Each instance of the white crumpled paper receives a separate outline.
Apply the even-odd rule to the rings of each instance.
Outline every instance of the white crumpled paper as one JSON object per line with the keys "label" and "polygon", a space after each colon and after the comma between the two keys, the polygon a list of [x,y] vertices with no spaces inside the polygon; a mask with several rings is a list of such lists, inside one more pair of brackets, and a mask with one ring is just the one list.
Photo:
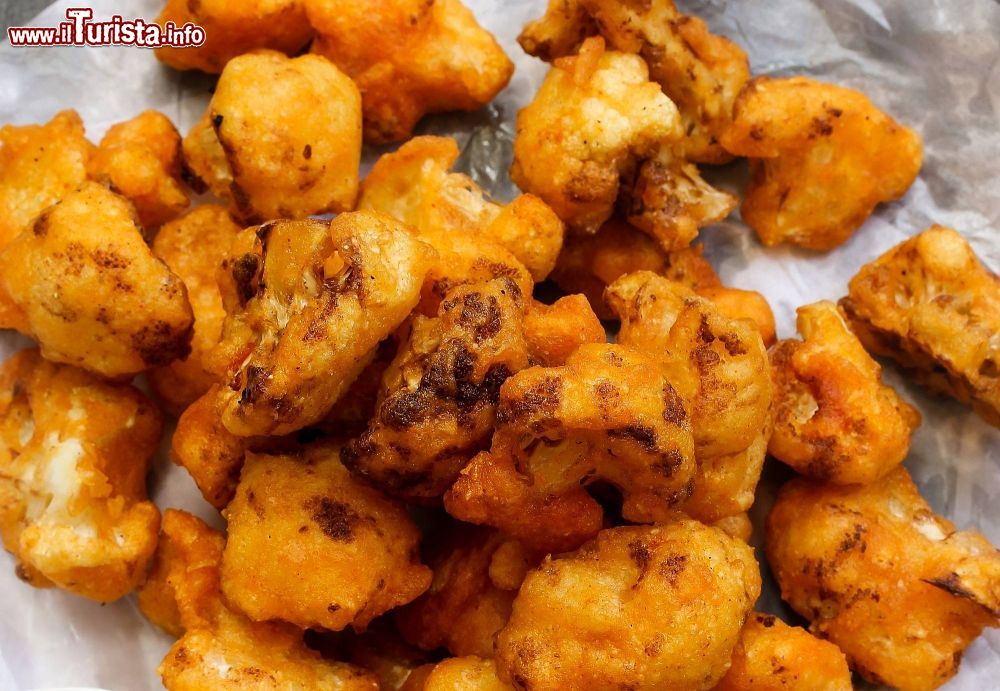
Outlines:
{"label": "white crumpled paper", "polygon": [[[965,234],[988,265],[1000,268],[1000,3],[987,0],[679,0],[683,10],[705,17],[714,30],[735,39],[749,52],[755,74],[807,74],[861,89],[897,119],[919,130],[926,140],[925,165],[919,180],[902,202],[882,207],[846,245],[824,255],[783,248],[765,250],[737,220],[702,231],[708,255],[727,284],[764,292],[774,309],[780,336],[794,334],[794,307],[823,298],[838,299],[858,267],[906,237],[935,222],[954,226]],[[64,686],[96,686],[122,691],[160,688],[155,669],[171,641],[139,615],[133,598],[104,606],[54,590],[34,590],[16,579],[11,558],[0,557],[0,689]],[[135,48],[15,48],[0,42],[0,123],[42,123],[63,108],[77,108],[95,142],[109,125],[152,107],[164,111],[184,133],[207,104],[211,80],[199,75],[179,74],[161,66],[149,51]],[[933,508],[962,526],[975,526],[1000,545],[1000,514],[992,510],[1000,496],[1000,433],[954,402],[929,397],[887,367],[886,378],[925,414],[907,464]],[[495,33],[518,67],[510,86],[493,105],[476,114],[430,118],[424,130],[455,135],[463,146],[462,166],[500,199],[515,193],[507,175],[515,112],[529,101],[547,68],[523,54],[514,39],[525,22],[543,12],[544,0],[467,0],[481,22]],[[959,675],[947,688],[969,691],[996,687],[1000,672],[1000,633],[990,630],[968,650]],[[170,465],[163,455],[151,479],[151,493],[160,507],[183,507],[219,523],[218,515],[203,502],[185,472]],[[98,19],[118,14],[152,19],[163,0],[101,1],[91,3]],[[753,514],[758,526],[785,471],[770,461]],[[63,20],[65,7],[81,3],[62,0],[49,7],[31,24],[45,27]],[[718,174],[722,184],[738,186],[746,171],[739,163]],[[770,583],[759,607],[787,614]],[[0,356],[5,357],[27,341],[0,333]]]}

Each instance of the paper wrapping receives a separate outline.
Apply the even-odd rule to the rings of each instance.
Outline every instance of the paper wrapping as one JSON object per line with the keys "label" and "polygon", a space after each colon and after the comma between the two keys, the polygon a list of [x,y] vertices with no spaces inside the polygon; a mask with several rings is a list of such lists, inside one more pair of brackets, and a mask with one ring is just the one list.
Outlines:
{"label": "paper wrapping", "polygon": [[[773,305],[780,337],[793,336],[795,307],[821,299],[838,299],[857,269],[903,239],[937,222],[961,230],[988,265],[1000,270],[1000,4],[995,0],[680,0],[681,9],[704,17],[714,31],[727,35],[748,50],[754,74],[804,74],[864,90],[877,105],[924,135],[925,163],[919,179],[902,201],[881,207],[850,241],[830,253],[816,254],[789,248],[764,249],[736,217],[701,232],[706,252],[726,284],[762,292]],[[82,685],[127,691],[161,688],[155,669],[172,641],[141,616],[132,597],[104,606],[55,590],[34,590],[16,579],[11,556],[3,554],[0,567],[0,690]],[[109,126],[151,107],[165,112],[184,133],[206,107],[213,80],[200,74],[178,73],[160,65],[150,51],[136,48],[16,48],[0,43],[0,123],[26,124],[45,121],[69,106],[81,112],[90,138],[96,142]],[[1000,433],[953,401],[930,397],[887,366],[885,378],[925,415],[906,464],[933,508],[963,527],[976,527],[1000,545],[1000,513],[991,510],[1000,496]],[[544,0],[466,0],[484,26],[493,31],[518,67],[510,85],[490,106],[475,114],[434,116],[421,124],[421,131],[455,136],[462,148],[460,167],[501,200],[517,193],[508,176],[516,111],[528,102],[548,68],[522,52],[514,39],[525,22],[543,13]],[[150,480],[151,495],[160,507],[183,507],[221,526],[220,517],[199,496],[191,480],[160,453]],[[1000,633],[989,629],[967,652],[959,675],[946,688],[967,691],[993,687],[1000,676]],[[162,0],[94,1],[95,19],[117,14],[153,19]],[[779,483],[789,474],[770,459],[752,513],[758,529]],[[739,191],[746,176],[744,163],[707,172],[720,185]],[[758,607],[788,616],[764,563],[765,589]],[[30,24],[37,26],[56,25],[72,1],[55,2]],[[27,344],[26,339],[2,332],[0,358]],[[380,151],[366,149],[364,166],[368,167]],[[758,533],[754,541],[762,559]]]}

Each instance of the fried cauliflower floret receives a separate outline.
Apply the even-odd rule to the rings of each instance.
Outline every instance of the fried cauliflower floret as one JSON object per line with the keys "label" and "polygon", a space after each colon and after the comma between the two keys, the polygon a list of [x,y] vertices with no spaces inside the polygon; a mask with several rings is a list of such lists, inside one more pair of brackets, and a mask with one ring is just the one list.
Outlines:
{"label": "fried cauliflower floret", "polygon": [[[396,612],[395,621],[404,638],[421,649],[431,651],[444,646],[455,656],[475,655],[488,658],[492,657],[495,634],[506,624],[520,581],[504,577],[509,571],[506,563],[512,550],[523,559],[523,553],[518,543],[512,542],[496,531],[449,522],[440,532],[431,534],[427,551],[427,562],[435,574],[428,592]],[[522,579],[527,566],[523,561],[519,570]]]}
{"label": "fried cauliflower floret", "polygon": [[0,126],[0,251],[31,225],[37,215],[84,183],[87,177],[87,167],[94,147],[85,137],[83,122],[75,110],[64,110],[44,125]]}
{"label": "fried cauliflower floret", "polygon": [[157,110],[147,110],[134,118],[112,126],[104,136],[89,163],[90,178],[109,185],[114,190],[131,201],[143,227],[150,231],[180,214],[189,204],[188,196],[181,182],[181,137],[169,119]]}
{"label": "fried cauliflower floret", "polygon": [[622,514],[629,520],[647,522],[659,519],[689,496],[695,468],[693,442],[687,403],[665,377],[655,361],[634,350],[611,344],[584,344],[560,367],[532,367],[515,374],[502,387],[491,451],[479,454],[468,464],[444,499],[448,513],[470,523],[493,525],[533,549],[557,551],[574,548],[595,534],[602,522],[602,507],[586,492],[586,485],[600,479],[617,487],[623,494]]}
{"label": "fried cauliflower floret", "polygon": [[652,157],[680,135],[678,111],[656,84],[649,81],[647,67],[640,57],[605,50],[601,38],[585,41],[577,55],[556,60],[530,105],[518,113],[511,177],[520,188],[543,199],[573,231],[593,234],[611,215],[618,197],[620,178],[640,160]]}
{"label": "fried cauliflower floret", "polygon": [[586,297],[582,295],[566,295],[549,306],[534,300],[524,319],[524,336],[532,363],[548,367],[564,365],[567,359],[584,343],[605,343],[606,331],[591,307]]}
{"label": "fried cauliflower floret", "polygon": [[973,407],[989,423],[1000,427],[1000,295],[1000,279],[979,260],[966,240],[952,229],[936,226],[902,243],[860,270],[850,283],[849,294],[840,304],[859,339],[874,354],[893,358],[911,375],[932,390],[950,395]]}
{"label": "fried cauliflower floret", "polygon": [[791,689],[798,691],[853,691],[851,676],[844,654],[834,645],[811,635],[801,628],[789,626],[772,615],[753,613],[748,619],[741,632],[739,641],[734,651],[730,669],[716,687],[714,691],[787,691]]}
{"label": "fried cauliflower floret", "polygon": [[772,390],[766,352],[759,332],[750,320],[725,318],[715,306],[680,284],[649,272],[639,272],[621,277],[607,289],[605,299],[622,320],[618,343],[661,355],[660,365],[669,380],[691,404],[691,417],[698,467],[690,502],[684,508],[689,514],[708,523],[745,511],[752,505],[772,426]]}
{"label": "fried cauliflower floret", "polygon": [[500,680],[494,661],[487,657],[463,656],[444,660],[436,664],[429,664],[414,670],[403,686],[401,691],[512,691],[514,687]]}
{"label": "fried cauliflower floret", "polygon": [[648,63],[651,78],[678,107],[685,136],[677,150],[681,156],[692,161],[715,164],[727,162],[732,156],[720,146],[720,136],[730,128],[734,101],[750,77],[748,58],[741,48],[726,38],[712,34],[701,19],[680,13],[671,0],[655,0],[643,3],[623,3],[616,0],[550,0],[545,16],[526,25],[518,40],[527,53],[549,61],[574,52],[586,37],[600,34],[614,50],[641,55]]}
{"label": "fried cauliflower floret", "polygon": [[304,0],[309,18],[319,35],[310,50],[332,60],[356,82],[363,96],[365,142],[385,143],[407,139],[420,119],[426,114],[458,110],[474,111],[490,102],[507,84],[515,68],[492,35],[479,25],[471,11],[458,0],[392,0],[374,5],[346,0]]}
{"label": "fried cauliflower floret", "polygon": [[205,689],[247,689],[270,690],[307,688],[334,691],[377,691],[378,684],[374,676],[350,665],[323,660],[320,654],[304,646],[301,630],[279,622],[254,623],[227,607],[221,598],[219,566],[223,551],[224,536],[197,518],[182,511],[168,509],[164,515],[163,530],[153,568],[139,594],[139,608],[152,621],[180,638],[169,651],[159,669],[165,688],[174,691],[201,691]]}
{"label": "fried cauliflower floret", "polygon": [[124,596],[142,581],[147,563],[155,550],[160,513],[146,498],[145,475],[162,430],[161,417],[151,402],[131,386],[106,383],[83,370],[44,361],[36,349],[18,353],[0,367],[0,529],[5,547],[17,558],[17,575],[36,588],[54,586],[104,603]]}
{"label": "fried cauliflower floret", "polygon": [[361,145],[361,97],[354,83],[330,62],[314,54],[291,59],[275,51],[259,51],[232,59],[222,72],[205,116],[184,140],[184,151],[189,168],[217,196],[231,201],[234,213],[248,223],[280,218],[303,218],[310,215],[351,210],[357,193]]}
{"label": "fried cauliflower floret", "polygon": [[88,182],[35,219],[31,232],[24,232],[0,254],[0,293],[6,293],[17,313],[12,325],[38,341],[45,359],[75,365],[110,378],[129,378],[140,371],[185,357],[189,353],[193,316],[184,285],[147,247],[129,202],[96,183]]}
{"label": "fried cauliflower floret", "polygon": [[751,158],[751,179],[741,207],[742,219],[755,230],[763,244],[770,246],[785,242],[821,252],[843,244],[866,220],[878,204],[901,198],[916,178],[922,164],[922,144],[920,136],[879,110],[860,92],[802,77],[775,79],[760,76],[748,84],[736,102],[733,124],[721,141],[730,152]]}
{"label": "fried cauliflower floret", "polygon": [[598,35],[599,31],[597,25],[580,0],[550,0],[543,16],[526,24],[517,39],[524,51],[547,62],[551,62],[560,57],[574,53],[586,38]]}
{"label": "fried cauliflower floret", "polygon": [[736,539],[749,543],[753,533],[753,526],[748,514],[745,512],[722,518],[710,524],[721,530],[727,534]]}
{"label": "fried cauliflower floret", "polygon": [[563,242],[563,224],[546,204],[532,194],[521,195],[509,204],[502,205],[490,199],[472,179],[463,174],[449,171],[459,156],[459,150],[455,140],[446,137],[422,136],[411,139],[394,152],[381,156],[361,185],[358,208],[385,212],[414,227],[420,232],[475,235],[478,240],[496,243],[514,255],[529,271],[534,282],[544,281],[553,268]]}
{"label": "fried cauliflower floret", "polygon": [[169,21],[180,27],[189,22],[205,28],[206,39],[201,46],[180,48],[161,47],[154,50],[157,59],[176,69],[185,70],[195,69],[212,74],[220,74],[229,60],[257,49],[270,49],[291,55],[297,53],[307,44],[313,33],[302,0],[242,0],[238,3],[227,0],[168,0],[155,21],[161,25]]}
{"label": "fried cauliflower floret", "polygon": [[496,659],[500,677],[523,689],[617,688],[670,690],[711,689],[726,672],[743,623],[760,591],[761,579],[750,547],[718,530],[685,518],[660,526],[622,527],[605,530],[575,553],[558,558],[547,558],[539,568],[529,573],[514,602],[510,621],[497,637]]}
{"label": "fried cauliflower floret", "polygon": [[956,673],[963,651],[986,626],[996,626],[1000,607],[1000,554],[979,532],[963,532],[930,510],[903,467],[898,467],[883,479],[866,486],[835,486],[799,478],[784,485],[767,520],[767,556],[785,601],[811,622],[810,631],[836,644],[846,654],[851,667],[869,681],[911,691],[937,688]]}
{"label": "fried cauliflower floret", "polygon": [[214,368],[224,372],[228,387],[220,390],[224,407],[222,422],[231,433],[241,436],[286,434],[321,420],[374,356],[376,345],[400,325],[417,303],[423,279],[436,258],[432,249],[414,238],[393,218],[372,212],[343,213],[329,223],[314,221],[278,221],[242,231],[221,274],[223,298],[227,313],[222,339],[213,354]]}
{"label": "fried cauliflower floret", "polygon": [[494,427],[499,390],[505,379],[528,365],[527,349],[522,332],[524,297],[513,280],[502,278],[487,283],[461,286],[445,295],[436,318],[415,317],[409,326],[409,332],[383,379],[377,409],[365,432],[342,448],[342,461],[350,470],[368,482],[392,494],[412,500],[431,500],[440,497],[454,482],[462,468],[478,452],[487,447]]}
{"label": "fried cauliflower floret", "polygon": [[760,293],[724,286],[709,262],[703,256],[703,248],[700,244],[667,253],[652,238],[631,225],[617,218],[612,218],[593,236],[568,237],[551,277],[564,291],[585,294],[600,319],[615,320],[617,316],[604,301],[604,289],[623,276],[639,271],[651,271],[683,284],[714,303],[721,314],[732,319],[747,318],[755,322],[766,347],[775,342],[774,316],[765,298]]}
{"label": "fried cauliflower floret", "polygon": [[281,619],[297,626],[340,630],[349,625],[362,631],[372,619],[399,605],[409,602],[426,590],[431,580],[431,571],[419,563],[419,532],[403,507],[352,477],[340,462],[337,447],[317,447],[296,456],[247,455],[235,497],[227,507],[228,536],[222,564],[222,585],[227,601],[255,621]]}
{"label": "fried cauliflower floret", "polygon": [[219,532],[211,528],[198,518],[184,511],[169,508],[164,511],[160,538],[152,565],[146,579],[139,589],[137,599],[140,610],[148,619],[176,638],[182,636],[185,630],[210,627],[219,604],[220,591],[219,570],[226,538]]}
{"label": "fried cauliflower floret", "polygon": [[770,353],[772,379],[775,389],[776,424],[767,449],[771,454],[803,475],[838,484],[867,484],[885,475],[903,461],[909,450],[911,436],[920,422],[920,414],[890,387],[881,382],[881,367],[868,355],[833,303],[824,301],[798,308],[798,329],[804,340],[782,340]]}
{"label": "fried cauliflower floret", "polygon": [[216,275],[241,227],[235,223],[223,207],[209,204],[201,206],[162,227],[157,234],[152,245],[153,254],[164,262],[184,283],[194,316],[194,328],[190,354],[185,358],[146,372],[152,388],[169,412],[177,415],[206,392],[217,380],[206,364],[206,356],[220,339],[225,313]]}
{"label": "fried cauliflower floret", "polygon": [[223,399],[220,395],[218,386],[213,386],[205,394],[189,405],[179,417],[176,429],[171,439],[170,460],[188,471],[205,500],[219,510],[224,509],[234,495],[247,447],[247,439],[230,433],[222,423]]}

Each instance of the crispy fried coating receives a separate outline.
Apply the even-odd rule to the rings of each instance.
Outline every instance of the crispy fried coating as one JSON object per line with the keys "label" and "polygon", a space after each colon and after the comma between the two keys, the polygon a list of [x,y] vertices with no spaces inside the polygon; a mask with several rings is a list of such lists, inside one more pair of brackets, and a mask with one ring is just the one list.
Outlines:
{"label": "crispy fried coating", "polygon": [[726,318],[712,303],[680,284],[648,271],[625,275],[607,288],[605,300],[623,319],[617,342],[632,347],[662,354],[660,364],[669,380],[691,404],[691,421],[699,466],[691,498],[684,511],[708,523],[746,511],[752,504],[772,428],[772,390],[766,352],[759,332],[750,320]]}
{"label": "crispy fried coating", "polygon": [[314,54],[291,59],[275,51],[260,51],[236,57],[224,67],[206,114],[183,141],[184,152],[189,169],[217,196],[231,201],[234,214],[249,223],[281,218],[303,218],[312,214],[347,211],[353,207],[357,192],[361,145],[360,93],[352,81],[330,62]]}
{"label": "crispy fried coating", "polygon": [[726,38],[712,34],[702,19],[680,13],[672,0],[655,0],[639,3],[625,3],[614,0],[550,0],[545,17],[527,25],[518,40],[526,52],[549,61],[574,52],[584,37],[601,34],[614,50],[641,55],[648,64],[652,81],[657,82],[679,110],[685,136],[676,151],[682,158],[702,163],[725,163],[732,157],[720,146],[720,137],[731,125],[733,105],[750,76],[747,56],[741,48]]}
{"label": "crispy fried coating", "polygon": [[164,225],[157,234],[152,245],[153,254],[164,262],[184,283],[194,316],[194,328],[190,354],[185,358],[151,370],[147,374],[150,385],[169,412],[177,415],[207,391],[217,379],[206,364],[206,356],[220,339],[225,313],[216,275],[241,227],[234,222],[224,207],[209,204],[198,207],[181,217]]}
{"label": "crispy fried coating", "polygon": [[202,495],[211,505],[220,510],[224,508],[234,496],[247,447],[247,439],[230,433],[222,423],[223,399],[220,395],[219,386],[213,386],[206,393],[190,404],[179,417],[176,429],[171,439],[170,457],[174,463],[185,468],[191,476]]}
{"label": "crispy fried coating", "polygon": [[187,356],[194,318],[183,282],[152,254],[143,237],[129,202],[96,183],[88,182],[37,217],[30,232],[23,233],[0,254],[0,293],[6,293],[18,315],[12,325],[38,340],[43,355],[49,360],[75,365],[110,378],[129,378],[136,373]]}
{"label": "crispy fried coating", "polygon": [[393,335],[379,343],[372,359],[324,417],[315,427],[331,438],[344,441],[358,436],[364,433],[376,411],[382,387],[382,381],[389,367],[395,359],[399,348],[396,338],[402,329],[398,329]]}
{"label": "crispy fried coating", "polygon": [[46,125],[6,126],[0,127],[0,252],[24,230],[28,228],[37,215],[84,183],[87,178],[87,167],[94,148],[85,137],[83,122],[75,110],[66,110],[57,114]]}
{"label": "crispy fried coating", "polygon": [[131,591],[144,579],[146,565],[155,550],[160,513],[146,498],[145,475],[163,429],[160,415],[151,402],[132,386],[107,383],[82,370],[45,361],[36,349],[16,354],[0,367],[0,529],[5,547],[17,558],[17,575],[35,587],[54,586],[102,602],[116,600]]}
{"label": "crispy fried coating", "polygon": [[980,261],[966,240],[952,229],[936,226],[902,243],[860,270],[850,283],[849,296],[841,300],[840,305],[861,342],[875,354],[892,358],[913,377],[933,390],[950,395],[973,407],[990,424],[1000,426],[1000,327],[1000,279]]}
{"label": "crispy fried coating", "polygon": [[576,349],[586,343],[605,343],[606,331],[584,295],[565,295],[550,306],[534,300],[524,319],[524,336],[532,363],[548,367],[563,365]]}
{"label": "crispy fried coating", "polygon": [[385,143],[407,139],[420,119],[426,114],[458,110],[474,111],[490,102],[507,84],[515,68],[492,35],[479,25],[471,11],[458,0],[391,0],[373,5],[346,0],[304,0],[309,19],[319,34],[311,50],[333,61],[356,82],[363,96],[364,138],[368,143]]}
{"label": "crispy fried coating", "polygon": [[593,236],[568,237],[551,277],[564,290],[571,293],[578,292],[586,295],[597,315],[602,319],[616,319],[617,315],[604,302],[604,289],[622,276],[639,271],[651,271],[683,284],[714,303],[719,312],[732,319],[747,318],[755,322],[767,347],[775,342],[774,316],[765,298],[760,293],[724,286],[710,264],[703,256],[703,248],[700,244],[667,253],[649,236],[622,220],[613,217]]}
{"label": "crispy fried coating", "polygon": [[171,20],[178,28],[189,22],[204,27],[207,39],[201,46],[184,48],[162,47],[154,50],[157,59],[176,69],[185,70],[195,69],[212,74],[220,74],[229,60],[257,49],[270,49],[293,55],[307,44],[313,33],[302,0],[242,0],[238,3],[227,0],[168,0],[155,21],[162,25]]}
{"label": "crispy fried coating", "polygon": [[160,538],[152,565],[145,581],[137,591],[139,608],[146,617],[174,637],[181,637],[187,629],[209,628],[219,606],[220,589],[219,571],[225,540],[221,533],[185,511],[169,508],[164,511]]}
{"label": "crispy fried coating", "polygon": [[746,621],[734,652],[730,669],[716,687],[716,691],[852,691],[851,674],[844,655],[835,645],[811,635],[801,628],[789,626],[774,616],[754,612]]}
{"label": "crispy fried coating", "polygon": [[436,500],[452,485],[462,468],[475,454],[488,446],[494,426],[500,387],[507,378],[528,365],[528,352],[522,332],[524,297],[512,279],[500,278],[487,283],[463,285],[447,293],[436,318],[430,319],[417,315],[409,325],[409,332],[383,378],[377,409],[365,432],[342,448],[342,461],[356,475],[391,494],[411,500]]}
{"label": "crispy fried coating", "polygon": [[459,524],[449,524],[446,529],[430,534],[426,560],[435,573],[428,592],[396,612],[395,621],[404,638],[421,649],[431,651],[444,646],[455,656],[475,655],[488,658],[493,656],[495,634],[506,624],[520,582],[506,577],[510,571],[510,557],[512,550],[522,561],[519,571],[522,579],[526,571],[523,552],[518,544],[510,541],[497,531]]}
{"label": "crispy fried coating", "polygon": [[464,521],[497,527],[532,549],[558,551],[574,548],[597,533],[603,517],[601,506],[586,492],[585,485],[601,479],[618,488],[623,496],[622,514],[629,520],[647,522],[660,519],[689,496],[695,468],[694,449],[688,405],[667,379],[655,361],[637,351],[613,344],[584,344],[560,367],[532,367],[515,374],[501,388],[496,430],[491,449],[474,457],[444,499],[447,512]]}
{"label": "crispy fried coating", "polygon": [[378,691],[378,683],[374,676],[351,665],[323,660],[318,653],[304,646],[300,629],[280,622],[255,623],[228,608],[221,598],[219,566],[223,551],[224,536],[187,512],[169,509],[164,514],[163,530],[153,568],[139,595],[139,607],[146,616],[172,634],[181,636],[165,657],[159,669],[165,688],[174,691],[201,691],[205,689],[248,689],[269,690],[306,688],[333,691]]}
{"label": "crispy fried coating", "polygon": [[505,206],[495,202],[468,176],[450,170],[460,154],[455,140],[446,137],[421,136],[411,139],[394,152],[381,156],[361,185],[357,208],[385,212],[416,228],[419,234],[442,235],[473,234],[479,242],[487,241],[502,246],[527,268],[534,282],[544,281],[553,268],[563,242],[563,224],[551,209],[538,198],[529,194],[521,195]]}
{"label": "crispy fried coating", "polygon": [[580,0],[550,0],[543,16],[526,24],[517,39],[524,51],[547,62],[551,62],[560,57],[574,53],[586,38],[600,34],[598,26]]}
{"label": "crispy fried coating", "polygon": [[761,589],[760,575],[750,547],[722,532],[686,518],[658,526],[622,527],[605,530],[573,554],[544,561],[539,568],[529,573],[515,600],[510,621],[497,637],[496,659],[500,677],[523,689],[710,689],[725,673],[744,622]]}
{"label": "crispy fried coating", "polygon": [[431,570],[419,563],[419,532],[403,507],[352,477],[340,463],[338,447],[315,447],[297,456],[247,454],[236,496],[227,507],[228,537],[222,564],[222,587],[228,602],[254,620],[282,619],[298,626],[339,630],[349,625],[362,631],[373,618],[422,594],[431,582]]}
{"label": "crispy fried coating", "polygon": [[679,117],[675,107],[655,83],[648,81],[647,67],[641,57],[605,50],[602,38],[592,38],[582,44],[579,54],[556,61],[530,104],[518,113],[511,177],[520,188],[543,199],[573,231],[592,234],[611,216],[619,193],[619,179],[640,160],[650,158],[680,135]]}
{"label": "crispy fried coating", "polygon": [[733,195],[713,187],[702,178],[696,166],[671,149],[661,149],[656,156],[645,161],[635,169],[634,173],[625,179],[621,188],[619,204],[628,221],[654,238],[668,251],[683,250],[697,237],[700,228],[724,220],[736,207],[739,201]]}
{"label": "crispy fried coating", "polygon": [[188,196],[181,182],[181,137],[172,123],[166,116],[156,110],[147,110],[132,119],[113,125],[104,136],[89,163],[90,178],[109,185],[114,190],[131,201],[143,227],[149,231],[179,215],[189,204]]}
{"label": "crispy fried coating", "polygon": [[909,450],[911,436],[921,421],[919,412],[899,397],[895,390],[881,382],[881,367],[868,355],[833,303],[825,301],[798,308],[797,325],[804,340],[784,339],[770,353],[772,379],[775,390],[775,429],[768,446],[769,453],[802,474],[818,480],[842,484],[866,484],[881,478],[903,461]]}
{"label": "crispy fried coating", "polygon": [[500,680],[494,661],[487,657],[463,656],[444,660],[436,664],[428,664],[413,671],[402,688],[402,691],[512,691],[514,687]]}
{"label": "crispy fried coating", "polygon": [[876,108],[863,93],[803,77],[775,79],[760,76],[749,83],[736,101],[733,124],[721,140],[730,152],[751,158],[751,179],[741,207],[742,220],[755,230],[763,244],[770,246],[785,242],[822,252],[841,245],[863,224],[878,204],[902,197],[916,178],[922,164],[922,143],[919,135]]}
{"label": "crispy fried coating", "polygon": [[[339,644],[346,652],[346,660],[373,673],[378,677],[381,691],[398,691],[403,688],[412,672],[426,664],[430,658],[427,654],[414,648],[404,641],[388,617],[377,620],[362,634],[340,633],[326,635],[326,639],[334,639],[334,645]],[[326,651],[321,648],[321,652],[326,656]]]}
{"label": "crispy fried coating", "polygon": [[962,532],[929,509],[904,468],[899,466],[883,479],[866,486],[835,486],[799,478],[784,485],[767,520],[767,557],[786,601],[811,623],[810,631],[835,643],[846,654],[851,667],[869,681],[908,690],[934,689],[956,674],[963,650],[978,636],[984,626],[996,626],[1000,605],[1000,553],[977,531]]}
{"label": "crispy fried coating", "polygon": [[231,433],[242,436],[286,434],[321,420],[374,356],[377,344],[404,321],[417,302],[424,277],[435,260],[434,250],[416,239],[395,219],[373,211],[341,214],[329,223],[314,221],[279,221],[246,230],[239,236],[219,278],[227,313],[222,339],[212,356],[217,370],[224,372],[228,387],[219,391],[224,400],[223,424]]}
{"label": "crispy fried coating", "polygon": [[745,542],[749,542],[753,533],[753,526],[748,514],[745,512],[725,517],[710,524],[721,530],[732,537]]}

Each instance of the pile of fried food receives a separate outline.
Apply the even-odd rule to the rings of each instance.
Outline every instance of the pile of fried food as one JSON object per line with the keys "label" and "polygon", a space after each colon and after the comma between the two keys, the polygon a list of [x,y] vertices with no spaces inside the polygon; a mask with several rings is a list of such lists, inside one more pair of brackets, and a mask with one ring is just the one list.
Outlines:
{"label": "pile of fried food", "polygon": [[[400,0],[378,3],[301,0],[230,3],[169,1],[160,20],[196,21],[209,32],[204,47],[158,52],[169,66],[220,73],[208,111],[183,139],[165,116],[151,111],[116,125],[94,147],[73,110],[46,123],[0,129],[0,324],[38,341],[0,367],[0,532],[23,581],[107,602],[136,591],[144,615],[177,639],[158,670],[169,689],[851,689],[852,675],[903,689],[934,689],[956,674],[963,650],[1000,616],[1000,553],[984,538],[933,513],[902,466],[921,416],[882,379],[876,355],[1000,425],[1000,283],[955,230],[931,227],[860,269],[839,304],[820,302],[798,309],[799,338],[776,341],[773,314],[761,294],[724,286],[693,241],[702,227],[727,217],[738,199],[704,181],[697,167],[750,159],[741,217],[763,241],[826,251],[846,241],[879,204],[903,196],[921,168],[921,139],[855,91],[802,77],[752,79],[744,51],[666,1],[557,0],[520,35],[522,47],[552,65],[533,102],[519,113],[511,175],[525,193],[504,205],[452,167],[460,151],[451,139],[422,135],[385,154],[359,182],[362,144],[405,140],[425,113],[480,108],[508,83],[513,64],[459,0]],[[766,521],[766,557],[782,593],[808,630],[752,610],[762,587],[747,516],[767,454],[801,474],[783,487]],[[179,417],[169,453],[228,524],[224,534],[184,511],[153,506],[146,493],[146,475],[165,426],[162,410]],[[549,304],[532,297],[546,279],[566,294]],[[206,190],[219,201],[188,209],[192,193]],[[150,399],[130,382],[141,372],[154,394]],[[611,344],[601,319],[621,323]]]}

